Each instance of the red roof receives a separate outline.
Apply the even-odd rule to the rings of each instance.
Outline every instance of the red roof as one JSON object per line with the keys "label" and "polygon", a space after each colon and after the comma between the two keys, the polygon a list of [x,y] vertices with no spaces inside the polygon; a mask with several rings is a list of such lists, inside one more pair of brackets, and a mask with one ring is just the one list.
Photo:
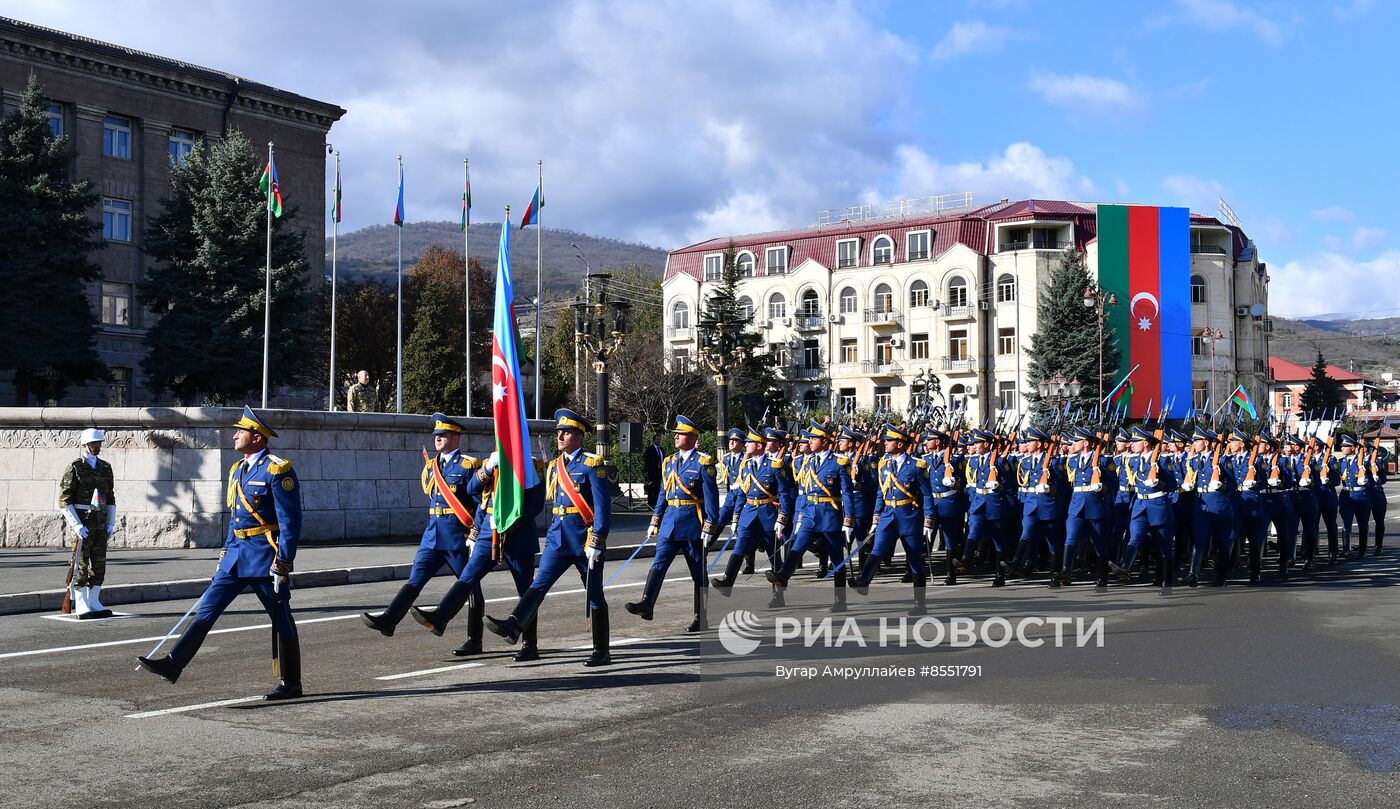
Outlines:
{"label": "red roof", "polygon": [[[1305,367],[1272,355],[1269,358],[1269,367],[1271,379],[1277,382],[1304,382],[1312,378],[1312,372],[1311,367]],[[1326,367],[1326,373],[1329,378],[1343,383],[1364,381],[1364,377],[1328,363]]]}

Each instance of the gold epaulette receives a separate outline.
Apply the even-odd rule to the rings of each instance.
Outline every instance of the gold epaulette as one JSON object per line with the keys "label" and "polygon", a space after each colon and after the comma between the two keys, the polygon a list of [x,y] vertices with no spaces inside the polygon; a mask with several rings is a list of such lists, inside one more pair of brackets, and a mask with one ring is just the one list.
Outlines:
{"label": "gold epaulette", "polygon": [[268,458],[269,462],[269,472],[274,475],[280,475],[291,471],[292,467],[291,461],[269,454]]}
{"label": "gold epaulette", "polygon": [[698,454],[698,462],[702,465],[708,466],[715,464],[715,458],[711,455],[702,452]]}
{"label": "gold epaulette", "polygon": [[601,465],[602,461],[601,457],[593,453],[584,453],[584,462],[587,467],[597,467]]}
{"label": "gold epaulette", "polygon": [[484,464],[483,460],[467,455],[460,456],[460,461],[463,468],[467,470],[475,470],[480,468]]}
{"label": "gold epaulette", "polygon": [[776,469],[783,468],[784,460],[782,457],[774,459],[770,458],[770,467]]}
{"label": "gold epaulette", "polygon": [[916,467],[920,469],[926,469],[930,466],[927,461],[921,458],[916,458]]}
{"label": "gold epaulette", "polygon": [[849,458],[837,454],[838,465],[845,466],[849,464]]}

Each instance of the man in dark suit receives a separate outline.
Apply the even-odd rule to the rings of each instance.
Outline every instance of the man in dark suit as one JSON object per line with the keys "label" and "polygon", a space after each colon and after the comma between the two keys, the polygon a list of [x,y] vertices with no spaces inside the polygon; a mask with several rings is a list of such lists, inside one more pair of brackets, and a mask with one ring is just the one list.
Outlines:
{"label": "man in dark suit", "polygon": [[660,445],[660,433],[654,433],[652,443],[646,447],[643,452],[644,491],[646,496],[649,509],[654,510],[661,486],[662,468],[664,453]]}

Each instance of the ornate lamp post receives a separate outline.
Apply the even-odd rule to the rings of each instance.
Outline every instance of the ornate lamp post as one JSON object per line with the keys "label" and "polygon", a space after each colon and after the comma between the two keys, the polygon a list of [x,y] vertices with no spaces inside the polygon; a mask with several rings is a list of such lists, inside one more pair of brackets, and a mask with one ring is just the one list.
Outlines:
{"label": "ornate lamp post", "polygon": [[698,322],[699,358],[713,374],[717,390],[717,430],[719,438],[719,446],[724,447],[724,437],[728,429],[727,404],[727,392],[729,375],[748,355],[739,338],[745,323],[737,317],[722,319],[703,317]]}
{"label": "ornate lamp post", "polygon": [[1058,371],[1049,379],[1042,379],[1038,384],[1038,391],[1042,400],[1049,400],[1052,404],[1052,411],[1058,411],[1066,399],[1077,398],[1082,390],[1082,385],[1078,377],[1067,380],[1062,372]]}
{"label": "ornate lamp post", "polygon": [[576,345],[592,355],[597,385],[596,420],[597,454],[607,463],[611,429],[608,411],[609,381],[608,363],[625,339],[629,302],[608,298],[609,273],[589,273],[586,278],[584,295],[576,298],[572,306],[575,321]]}
{"label": "ornate lamp post", "polygon": [[1116,295],[1111,292],[1105,292],[1100,288],[1092,284],[1085,288],[1082,299],[1083,306],[1094,308],[1096,314],[1098,334],[1098,400],[1101,404],[1104,397],[1103,382],[1103,349],[1104,329],[1106,314],[1106,307],[1117,305]]}
{"label": "ornate lamp post", "polygon": [[1209,327],[1204,327],[1200,335],[1203,340],[1210,348],[1211,368],[1211,384],[1208,398],[1213,402],[1216,391],[1216,343],[1224,338],[1224,334],[1219,328],[1213,329]]}

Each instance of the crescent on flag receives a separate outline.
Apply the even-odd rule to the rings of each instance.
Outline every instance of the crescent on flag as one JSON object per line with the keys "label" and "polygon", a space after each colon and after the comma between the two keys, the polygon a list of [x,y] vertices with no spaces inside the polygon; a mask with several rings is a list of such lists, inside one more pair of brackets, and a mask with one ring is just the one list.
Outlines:
{"label": "crescent on flag", "polygon": [[[1139,329],[1143,331],[1150,331],[1152,322],[1160,314],[1160,307],[1156,296],[1150,292],[1143,291],[1136,294],[1130,300],[1129,313],[1138,318],[1137,323]],[[1137,304],[1143,300],[1151,301],[1152,307],[1151,316],[1139,317],[1136,311]]]}

